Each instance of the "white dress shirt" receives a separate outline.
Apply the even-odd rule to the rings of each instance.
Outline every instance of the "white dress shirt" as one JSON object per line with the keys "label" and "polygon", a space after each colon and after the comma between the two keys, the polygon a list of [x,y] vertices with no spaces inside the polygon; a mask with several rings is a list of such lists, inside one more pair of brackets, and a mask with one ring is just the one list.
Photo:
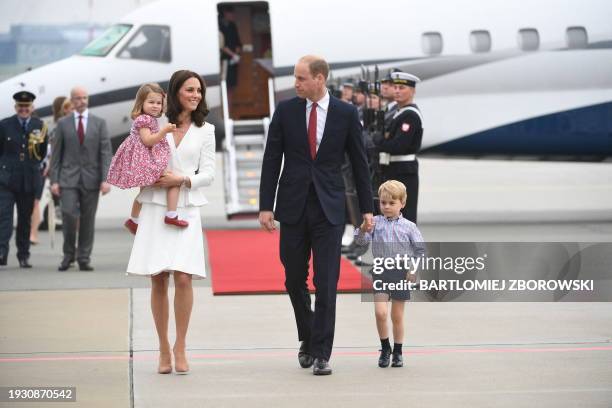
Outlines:
{"label": "white dress shirt", "polygon": [[[323,136],[326,120],[329,104],[330,99],[329,92],[326,90],[324,97],[317,102],[317,121],[316,144],[317,152]],[[310,113],[312,108],[313,101],[307,98],[306,111],[306,128],[308,130]]]}
{"label": "white dress shirt", "polygon": [[85,135],[87,130],[88,114],[88,109],[87,109],[81,114],[80,114],[76,111],[73,112],[74,116],[75,130],[78,132],[79,115],[82,115],[82,120],[83,124],[84,134]]}

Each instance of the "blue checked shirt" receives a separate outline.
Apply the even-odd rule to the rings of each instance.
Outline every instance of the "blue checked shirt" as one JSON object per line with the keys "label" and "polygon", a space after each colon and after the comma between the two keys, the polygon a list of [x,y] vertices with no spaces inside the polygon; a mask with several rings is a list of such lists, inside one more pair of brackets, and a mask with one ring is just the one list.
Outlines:
{"label": "blue checked shirt", "polygon": [[378,215],[374,217],[375,225],[372,233],[366,232],[362,232],[360,228],[356,229],[354,234],[355,240],[355,244],[359,246],[364,246],[372,241],[372,253],[374,258],[393,258],[397,255],[407,255],[413,257],[418,257],[425,256],[426,250],[424,240],[416,225],[412,222],[406,219],[400,214],[398,218],[389,219],[382,215]]}

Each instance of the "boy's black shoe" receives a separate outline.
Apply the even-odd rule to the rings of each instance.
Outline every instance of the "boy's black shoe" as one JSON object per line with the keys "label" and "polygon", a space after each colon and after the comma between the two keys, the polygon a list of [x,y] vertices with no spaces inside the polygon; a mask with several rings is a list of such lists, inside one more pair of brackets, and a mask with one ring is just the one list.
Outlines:
{"label": "boy's black shoe", "polygon": [[392,367],[403,367],[403,359],[402,354],[394,352],[392,356]]}
{"label": "boy's black shoe", "polygon": [[391,350],[387,349],[382,349],[381,351],[380,349],[380,354],[378,362],[378,366],[381,368],[385,368],[389,366],[390,362]]}

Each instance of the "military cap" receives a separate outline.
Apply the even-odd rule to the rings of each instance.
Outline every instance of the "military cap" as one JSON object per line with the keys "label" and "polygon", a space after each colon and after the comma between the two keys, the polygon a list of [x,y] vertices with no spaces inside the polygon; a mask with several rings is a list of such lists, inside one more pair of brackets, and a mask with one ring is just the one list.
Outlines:
{"label": "military cap", "polygon": [[389,83],[394,81],[393,80],[391,77],[391,74],[395,72],[402,72],[400,69],[396,68],[392,68],[387,75],[387,76],[380,80],[384,83],[387,82]]}
{"label": "military cap", "polygon": [[31,103],[35,100],[36,96],[32,93],[24,90],[25,91],[20,91],[14,94],[13,97],[16,103],[21,104],[27,104]]}
{"label": "military cap", "polygon": [[404,72],[393,72],[392,74],[391,72],[391,77],[394,84],[402,85],[406,85],[411,87],[415,87],[416,83],[421,81],[420,80],[420,79],[414,75]]}
{"label": "military cap", "polygon": [[345,87],[354,88],[354,84],[352,79],[350,78],[342,82],[342,87]]}

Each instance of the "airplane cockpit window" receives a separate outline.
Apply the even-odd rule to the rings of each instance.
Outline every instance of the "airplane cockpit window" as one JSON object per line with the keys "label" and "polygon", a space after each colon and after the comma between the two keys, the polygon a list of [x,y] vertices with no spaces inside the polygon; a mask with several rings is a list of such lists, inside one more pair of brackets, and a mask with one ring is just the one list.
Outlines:
{"label": "airplane cockpit window", "polygon": [[126,24],[118,24],[110,27],[100,36],[87,45],[80,53],[80,55],[89,56],[97,56],[102,57],[107,55],[113,48],[127,33],[132,27],[132,25]]}
{"label": "airplane cockpit window", "polygon": [[123,48],[118,55],[119,58],[138,59],[159,62],[171,62],[170,35],[170,28],[167,26],[147,25],[141,27]]}

